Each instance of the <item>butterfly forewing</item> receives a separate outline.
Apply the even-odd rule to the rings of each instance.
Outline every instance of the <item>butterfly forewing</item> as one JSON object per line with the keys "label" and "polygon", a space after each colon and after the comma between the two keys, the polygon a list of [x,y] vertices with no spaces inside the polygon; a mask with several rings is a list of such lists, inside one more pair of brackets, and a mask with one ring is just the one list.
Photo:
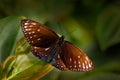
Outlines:
{"label": "butterfly forewing", "polygon": [[74,71],[89,71],[93,69],[93,65],[92,62],[85,53],[78,48],[74,46],[74,45],[67,41],[65,41],[63,45],[61,47],[61,52],[62,50],[60,57],[61,55],[61,58],[68,69]]}
{"label": "butterfly forewing", "polygon": [[25,35],[25,36],[30,44],[33,46],[40,47],[47,47],[51,45],[56,42],[58,38],[59,38],[57,34],[45,26],[39,23],[32,20],[26,19],[22,20],[21,23],[22,29]]}

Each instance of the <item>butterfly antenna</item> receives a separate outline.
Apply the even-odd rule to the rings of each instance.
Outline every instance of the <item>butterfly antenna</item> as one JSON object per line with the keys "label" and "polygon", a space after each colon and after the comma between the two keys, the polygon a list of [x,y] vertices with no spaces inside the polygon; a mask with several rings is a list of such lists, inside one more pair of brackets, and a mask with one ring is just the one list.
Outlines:
{"label": "butterfly antenna", "polygon": [[58,24],[59,30],[61,34],[58,35],[61,36],[63,35],[62,25],[59,21]]}

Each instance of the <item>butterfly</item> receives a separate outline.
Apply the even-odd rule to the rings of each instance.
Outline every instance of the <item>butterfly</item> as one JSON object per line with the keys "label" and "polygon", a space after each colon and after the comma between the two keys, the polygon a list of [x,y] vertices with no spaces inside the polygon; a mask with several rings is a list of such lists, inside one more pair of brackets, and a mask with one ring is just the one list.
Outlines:
{"label": "butterfly", "polygon": [[34,55],[40,59],[49,63],[60,70],[61,70],[65,71],[63,70],[80,71],[89,71],[93,69],[93,64],[92,62],[84,52],[80,49],[68,41],[66,41],[64,40],[64,36],[59,36],[53,31],[49,28],[44,25],[32,20],[28,19],[23,19],[21,22],[22,31],[23,31],[25,37],[30,45],[30,49],[33,54]]}

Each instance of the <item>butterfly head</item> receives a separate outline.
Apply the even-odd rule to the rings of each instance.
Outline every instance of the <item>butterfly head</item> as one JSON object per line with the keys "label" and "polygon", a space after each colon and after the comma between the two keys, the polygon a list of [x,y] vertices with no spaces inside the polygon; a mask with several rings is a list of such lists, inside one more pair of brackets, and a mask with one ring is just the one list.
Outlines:
{"label": "butterfly head", "polygon": [[58,39],[57,43],[60,47],[64,42],[64,36],[63,35]]}

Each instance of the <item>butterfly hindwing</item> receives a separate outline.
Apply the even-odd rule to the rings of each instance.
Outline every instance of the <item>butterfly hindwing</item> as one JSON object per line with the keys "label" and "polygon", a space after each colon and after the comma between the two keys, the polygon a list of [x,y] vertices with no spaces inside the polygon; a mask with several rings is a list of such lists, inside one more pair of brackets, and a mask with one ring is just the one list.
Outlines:
{"label": "butterfly hindwing", "polygon": [[49,63],[54,66],[60,70],[68,70],[68,69],[64,63],[63,62],[60,55],[61,53],[60,47],[59,49],[54,56],[51,62]]}
{"label": "butterfly hindwing", "polygon": [[33,46],[40,47],[44,47],[44,48],[49,46],[56,42],[59,37],[58,36],[58,35],[47,27],[39,23],[32,20],[26,19],[25,19],[21,21],[22,31],[23,29],[24,34],[27,39],[28,42]]}
{"label": "butterfly hindwing", "polygon": [[92,62],[84,52],[69,42],[67,41],[65,41],[61,47],[61,52],[62,50],[60,57],[61,55],[61,58],[64,63],[69,70],[76,71],[87,71],[92,70],[93,66]]}
{"label": "butterfly hindwing", "polygon": [[[42,48],[34,46],[32,46],[30,47],[33,54],[40,59],[44,61],[48,62],[52,59],[49,60],[48,58],[50,54],[54,47],[53,46],[46,48]],[[52,58],[52,57],[51,56],[51,58]]]}
{"label": "butterfly hindwing", "polygon": [[[61,59],[60,56],[60,52],[62,51],[58,50],[57,51],[56,46],[57,45],[53,45],[47,48],[43,48],[32,46],[31,45],[31,50],[34,55],[40,59],[49,63],[55,67],[61,70],[67,70],[66,66],[65,65]],[[56,50],[55,49],[55,53],[53,53],[53,51],[55,48]],[[59,47],[58,49],[60,49]],[[53,54],[53,55],[52,56],[52,54]]]}

